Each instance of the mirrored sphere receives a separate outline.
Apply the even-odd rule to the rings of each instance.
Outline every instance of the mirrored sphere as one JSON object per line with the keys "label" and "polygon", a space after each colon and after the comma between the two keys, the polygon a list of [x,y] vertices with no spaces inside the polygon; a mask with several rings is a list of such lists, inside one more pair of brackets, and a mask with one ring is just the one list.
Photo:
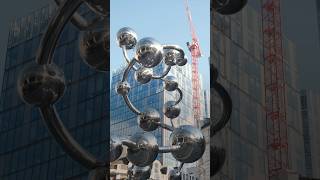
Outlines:
{"label": "mirrored sphere", "polygon": [[174,49],[165,49],[164,52],[165,52],[165,56],[164,60],[165,64],[172,66],[176,65],[175,64],[176,59],[179,55],[180,54],[179,51],[178,51]]}
{"label": "mirrored sphere", "polygon": [[153,73],[153,69],[149,68],[146,68],[142,67],[138,69],[135,73],[135,77],[136,81],[137,81],[142,84],[146,84],[147,83],[152,79]]}
{"label": "mirrored sphere", "polygon": [[112,162],[116,160],[121,156],[123,149],[123,148],[120,138],[116,137],[111,137],[110,140],[110,161]]}
{"label": "mirrored sphere", "polygon": [[175,62],[178,66],[182,66],[186,65],[188,61],[187,58],[177,58]]}
{"label": "mirrored sphere", "polygon": [[109,36],[107,30],[103,29],[98,29],[100,30],[86,31],[82,31],[80,35],[79,43],[79,47],[80,55],[85,63],[92,68],[96,70],[106,72],[107,70],[108,63],[109,49]]}
{"label": "mirrored sphere", "polygon": [[200,159],[202,156],[205,150],[205,141],[204,137],[202,133],[199,129],[189,125],[184,125],[175,129],[170,136],[169,140],[171,145],[178,145],[182,146],[177,151],[173,151],[172,154],[174,158],[181,162],[186,163],[192,163]]}
{"label": "mirrored sphere", "polygon": [[130,84],[126,81],[122,82],[121,80],[118,84],[117,82],[116,88],[116,92],[121,95],[127,95],[129,92],[131,88]]}
{"label": "mirrored sphere", "polygon": [[143,167],[146,166],[151,165],[156,158],[158,154],[159,147],[156,139],[154,135],[148,132],[145,132],[141,133],[137,133],[129,138],[131,141],[137,144],[137,148],[131,149],[133,148],[128,148],[128,153],[127,157],[129,161],[133,164],[137,166]]}
{"label": "mirrored sphere", "polygon": [[147,108],[143,114],[138,116],[138,123],[141,128],[145,131],[153,131],[157,129],[159,125],[160,121],[161,121],[159,112],[155,109],[151,108]]}
{"label": "mirrored sphere", "polygon": [[121,28],[117,33],[117,40],[119,47],[125,46],[126,49],[130,49],[134,48],[137,43],[137,36],[136,32],[132,29],[128,27],[123,27],[125,28]]}
{"label": "mirrored sphere", "polygon": [[180,114],[180,110],[181,112],[180,106],[177,104],[175,105],[176,102],[174,101],[169,101],[167,102],[166,102],[163,108],[163,111],[166,117],[173,119],[179,116]]}
{"label": "mirrored sphere", "polygon": [[142,39],[137,43],[136,52],[136,60],[143,66],[149,68],[155,67],[157,65],[162,61],[163,57],[163,49],[161,44],[153,38],[148,37]]}
{"label": "mirrored sphere", "polygon": [[43,105],[49,105],[53,104],[59,100],[63,96],[66,86],[64,75],[63,71],[53,64],[44,65],[40,65],[33,62],[25,67],[21,72],[18,78],[17,83],[17,87],[18,93],[22,99],[25,103],[38,106]]}
{"label": "mirrored sphere", "polygon": [[178,87],[178,82],[176,77],[174,76],[166,76],[164,80],[165,86],[164,84],[164,88],[168,91],[175,91]]}

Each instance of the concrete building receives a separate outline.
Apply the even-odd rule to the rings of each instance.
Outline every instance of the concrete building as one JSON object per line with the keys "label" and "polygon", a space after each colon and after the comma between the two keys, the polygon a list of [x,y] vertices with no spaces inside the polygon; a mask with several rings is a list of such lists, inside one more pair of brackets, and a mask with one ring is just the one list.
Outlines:
{"label": "concrete building", "polygon": [[[264,108],[265,104],[264,89],[264,62],[262,52],[261,14],[255,10],[251,1],[248,4],[241,12],[231,16],[222,16],[215,13],[211,19],[212,28],[211,43],[211,62],[219,69],[219,80],[230,94],[233,102],[233,109],[231,121],[224,130],[211,139],[211,144],[223,146],[227,149],[227,158],[222,170],[214,179],[251,180],[259,179],[264,180],[268,179],[268,172],[266,146],[266,121]],[[299,96],[299,91],[297,85],[297,68],[295,64],[294,44],[284,37],[283,43],[284,51],[287,104],[286,108],[288,124],[289,168],[290,169],[300,174],[304,174],[304,156],[302,126],[302,121],[299,111],[300,107]],[[218,118],[221,111],[221,106],[219,98],[213,92],[211,95],[211,116]]]}
{"label": "concrete building", "polygon": [[[88,174],[87,170],[65,154],[49,133],[41,119],[40,114],[38,109],[27,105],[18,96],[16,87],[17,81],[17,77],[22,68],[34,60],[40,40],[45,30],[49,20],[55,10],[55,6],[46,6],[31,13],[24,17],[18,18],[11,23],[7,49],[3,85],[1,90],[0,109],[0,180],[38,180],[87,179]],[[92,70],[86,65],[82,61],[79,55],[78,46],[78,36],[79,32],[73,25],[69,24],[64,30],[57,46],[53,62],[63,69],[67,81],[67,86],[66,91],[62,99],[58,102],[56,107],[62,120],[75,138],[86,149],[97,157],[106,156],[106,148],[109,141],[107,138],[109,133],[109,113],[107,110],[109,104],[108,100],[109,88],[109,75]]]}
{"label": "concrete building", "polygon": [[312,178],[320,178],[320,140],[319,136],[320,122],[320,92],[313,90],[301,90],[301,113],[303,121],[304,148],[305,150],[306,172],[306,176]]}

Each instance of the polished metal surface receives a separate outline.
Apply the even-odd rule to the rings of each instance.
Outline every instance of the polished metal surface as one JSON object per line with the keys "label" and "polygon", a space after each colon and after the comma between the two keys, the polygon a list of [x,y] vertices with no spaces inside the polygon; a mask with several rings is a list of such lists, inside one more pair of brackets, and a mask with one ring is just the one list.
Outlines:
{"label": "polished metal surface", "polygon": [[187,58],[180,58],[176,59],[175,63],[179,66],[183,66],[187,64],[188,60]]}
{"label": "polished metal surface", "polygon": [[173,119],[178,117],[180,114],[181,110],[179,105],[175,103],[177,102],[173,101],[169,101],[167,102],[166,102],[163,108],[163,111],[166,117]]}
{"label": "polished metal surface", "polygon": [[110,158],[110,162],[112,162],[116,160],[120,157],[122,153],[124,148],[123,149],[122,143],[120,138],[116,137],[111,137],[110,140],[110,151],[109,149],[110,155],[109,154]]}
{"label": "polished metal surface", "polygon": [[151,165],[156,158],[158,154],[159,149],[157,141],[155,137],[152,133],[146,132],[142,133],[138,133],[130,137],[130,141],[131,141],[137,144],[137,148],[128,148],[128,155],[127,157],[129,161],[133,164],[137,166],[141,166],[142,167]]}
{"label": "polished metal surface", "polygon": [[99,71],[104,71],[106,73],[109,62],[107,57],[109,56],[109,46],[108,48],[109,39],[108,41],[109,35],[105,28],[102,28],[97,30],[97,29],[89,31],[85,31],[81,32],[79,43],[79,47],[80,55],[85,63],[91,67]]}
{"label": "polished metal surface", "polygon": [[170,137],[169,141],[171,145],[178,145],[182,146],[177,150],[172,152],[173,157],[181,162],[186,163],[192,163],[200,159],[202,156],[205,150],[205,141],[204,137],[202,133],[199,129],[189,125],[184,125],[175,129],[170,136]]}
{"label": "polished metal surface", "polygon": [[146,180],[150,178],[152,167],[150,166],[141,167],[132,165],[129,165],[129,170],[128,175],[129,173],[129,179],[127,180]]}
{"label": "polished metal surface", "polygon": [[38,106],[45,105],[51,105],[58,101],[63,95],[66,87],[65,82],[64,73],[56,65],[52,64],[45,65],[41,65],[33,63],[25,67],[21,72],[18,78],[17,89],[18,93],[25,103]]}
{"label": "polished metal surface", "polygon": [[145,112],[138,116],[138,121],[139,127],[143,129],[145,131],[153,131],[157,129],[161,120],[161,118],[159,112],[155,109],[151,108],[147,108],[145,111]]}
{"label": "polished metal surface", "polygon": [[177,57],[179,53],[180,52],[174,49],[164,49],[164,53],[165,55],[164,60],[165,64],[170,65],[168,66],[172,66],[176,65],[175,62]]}
{"label": "polished metal surface", "polygon": [[117,42],[120,48],[121,47],[125,47],[125,49],[132,49],[136,46],[137,42],[137,36],[136,32],[132,29],[128,27],[123,27],[125,28],[121,28],[117,33]]}
{"label": "polished metal surface", "polygon": [[152,38],[148,37],[146,38],[144,38],[138,41],[136,49],[136,56],[135,56],[137,60],[141,65],[145,67],[150,68],[157,66],[162,60],[164,55],[162,46],[159,42]]}
{"label": "polished metal surface", "polygon": [[175,91],[178,87],[178,85],[177,78],[173,76],[166,76],[164,80],[164,89],[168,91]]}
{"label": "polished metal surface", "polygon": [[122,82],[121,80],[116,86],[116,92],[121,95],[127,95],[129,92],[131,88],[130,84],[126,81]]}
{"label": "polished metal surface", "polygon": [[151,78],[152,80],[153,73],[153,69],[149,68],[146,68],[142,67],[138,69],[135,73],[135,80],[140,83],[142,84],[146,84],[146,83],[150,82]]}

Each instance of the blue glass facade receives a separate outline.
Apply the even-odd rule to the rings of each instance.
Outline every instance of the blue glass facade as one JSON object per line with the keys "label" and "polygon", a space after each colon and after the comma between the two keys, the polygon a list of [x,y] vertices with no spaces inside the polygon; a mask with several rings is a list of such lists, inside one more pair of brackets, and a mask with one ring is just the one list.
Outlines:
{"label": "blue glass facade", "polygon": [[[1,91],[0,108],[0,180],[30,180],[87,179],[87,170],[82,167],[76,162],[66,155],[60,147],[50,135],[41,119],[40,114],[38,109],[24,104],[18,96],[16,88],[17,77],[21,69],[30,62],[35,60],[35,55],[42,35],[54,8],[50,6],[38,10],[25,17],[20,18],[12,23],[8,43],[3,83]],[[107,94],[109,94],[109,74],[96,72],[84,64],[79,56],[78,47],[78,30],[73,26],[69,24],[64,30],[57,47],[54,57],[54,62],[64,71],[67,82],[67,89],[63,97],[57,104],[57,109],[62,120],[75,138],[81,144],[89,151],[96,156],[105,156],[109,133],[109,115],[108,106],[109,104]]]}
{"label": "blue glass facade", "polygon": [[[168,92],[163,89],[163,82],[160,80],[153,80],[146,84],[140,84],[134,80],[134,70],[130,70],[128,81],[131,86],[131,89],[129,93],[129,97],[132,102],[139,110],[144,111],[145,108],[151,107],[158,110],[164,123],[170,124],[170,120],[163,115],[163,104],[169,100],[177,100],[179,96],[177,92]],[[138,126],[137,121],[137,116],[129,110],[121,96],[116,93],[115,88],[117,83],[121,80],[124,69],[123,66],[116,71],[112,73],[111,90],[110,94],[111,128],[111,136],[130,136],[137,132],[142,131]],[[181,112],[179,117],[173,120],[175,127],[184,124],[193,124],[192,97],[191,65],[188,65],[181,67],[174,66],[171,70],[169,74],[173,75],[178,78],[179,85],[183,92],[183,100],[180,102]],[[160,128],[153,132],[157,139],[160,145],[167,145],[170,133],[166,130]],[[174,166],[175,162],[170,154],[159,154],[158,159],[165,165]],[[163,64],[153,69],[155,74],[162,74],[165,67]]]}

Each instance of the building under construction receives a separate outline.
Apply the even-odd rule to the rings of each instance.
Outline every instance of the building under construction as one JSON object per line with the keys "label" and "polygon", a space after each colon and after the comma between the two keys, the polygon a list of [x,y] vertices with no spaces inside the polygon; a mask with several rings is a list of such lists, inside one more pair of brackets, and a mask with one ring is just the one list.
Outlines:
{"label": "building under construction", "polygon": [[[303,142],[302,121],[299,110],[300,109],[299,92],[297,85],[297,78],[298,74],[295,62],[295,45],[282,34],[282,48],[284,84],[282,87],[285,91],[284,107],[287,124],[285,128],[281,127],[278,133],[282,136],[281,145],[278,149],[283,147],[288,150],[281,152],[281,158],[277,157],[277,153],[274,149],[275,155],[270,155],[270,132],[266,130],[271,120],[266,116],[267,112],[266,97],[266,86],[265,55],[266,47],[263,43],[264,37],[266,30],[263,31],[262,21],[261,6],[254,5],[248,2],[248,4],[243,10],[236,14],[229,16],[223,16],[211,10],[211,61],[217,68],[219,72],[219,80],[231,95],[233,103],[232,117],[227,127],[211,139],[211,144],[224,146],[227,149],[226,160],[221,172],[213,178],[218,180],[223,179],[237,180],[241,179],[245,180],[290,179],[289,174],[305,175],[305,166]],[[218,118],[221,111],[220,99],[211,93],[211,117]],[[281,164],[288,165],[277,169],[277,162],[280,158]],[[271,173],[277,172],[275,176]]]}

